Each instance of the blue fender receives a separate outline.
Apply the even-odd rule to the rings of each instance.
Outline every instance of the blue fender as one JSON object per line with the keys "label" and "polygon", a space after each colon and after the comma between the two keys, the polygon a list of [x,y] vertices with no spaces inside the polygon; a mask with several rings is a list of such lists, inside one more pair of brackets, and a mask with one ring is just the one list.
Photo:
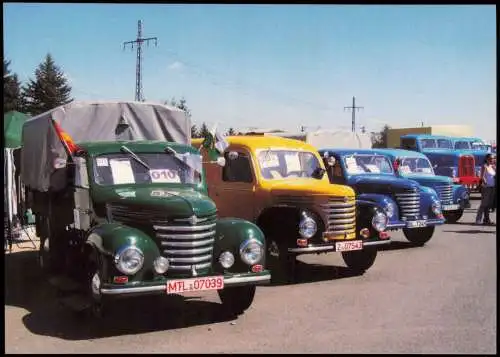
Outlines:
{"label": "blue fender", "polygon": [[452,186],[453,202],[454,204],[458,204],[457,203],[461,205],[461,209],[468,208],[470,207],[470,196],[468,191],[466,187],[460,184],[453,184]]}

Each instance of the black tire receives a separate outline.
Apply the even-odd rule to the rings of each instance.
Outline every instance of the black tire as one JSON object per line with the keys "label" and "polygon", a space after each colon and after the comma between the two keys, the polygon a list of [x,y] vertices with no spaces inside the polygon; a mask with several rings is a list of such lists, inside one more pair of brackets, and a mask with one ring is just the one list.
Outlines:
{"label": "black tire", "polygon": [[85,282],[86,286],[86,292],[91,305],[90,306],[90,315],[92,318],[101,319],[105,317],[106,310],[105,301],[102,296],[100,292],[100,286],[102,283],[101,263],[99,255],[96,251],[92,251],[90,254],[86,271],[87,271],[86,280]]}
{"label": "black tire", "polygon": [[271,273],[271,283],[291,283],[295,281],[296,255],[289,253],[287,247],[284,243],[271,239],[270,240],[267,246],[266,257],[266,264]]}
{"label": "black tire", "polygon": [[375,248],[368,247],[361,250],[354,251],[350,251],[342,252],[342,257],[344,261],[350,270],[357,274],[362,274],[371,267],[374,263],[378,253]]}
{"label": "black tire", "polygon": [[443,214],[446,220],[446,223],[450,223],[452,224],[457,222],[462,216],[465,210],[461,209],[460,210],[444,212]]}
{"label": "black tire", "polygon": [[404,227],[403,232],[406,238],[412,243],[417,246],[422,246],[430,240],[433,235],[435,229],[434,225],[429,227],[409,229]]}
{"label": "black tire", "polygon": [[254,299],[256,288],[255,284],[249,286],[231,287],[220,290],[218,290],[218,294],[220,298],[223,305],[224,311],[232,315],[237,316],[245,312],[251,305]]}
{"label": "black tire", "polygon": [[43,275],[49,276],[56,273],[58,269],[56,268],[54,253],[51,249],[51,245],[48,237],[41,240],[39,249],[38,254],[38,264],[41,271]]}

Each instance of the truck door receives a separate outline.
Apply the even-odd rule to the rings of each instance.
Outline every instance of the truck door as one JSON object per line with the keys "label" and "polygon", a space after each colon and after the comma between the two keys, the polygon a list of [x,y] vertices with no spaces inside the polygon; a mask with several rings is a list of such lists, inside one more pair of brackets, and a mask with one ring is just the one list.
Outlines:
{"label": "truck door", "polygon": [[[255,206],[254,202],[255,184],[255,177],[250,156],[245,150],[232,150],[228,149],[224,156],[226,160],[226,165],[219,171],[221,175],[216,185],[209,185],[209,189],[210,197],[213,199],[217,206],[219,217],[235,217],[245,219],[250,221],[254,221],[254,212]],[[229,158],[228,151],[238,152],[237,158]]]}

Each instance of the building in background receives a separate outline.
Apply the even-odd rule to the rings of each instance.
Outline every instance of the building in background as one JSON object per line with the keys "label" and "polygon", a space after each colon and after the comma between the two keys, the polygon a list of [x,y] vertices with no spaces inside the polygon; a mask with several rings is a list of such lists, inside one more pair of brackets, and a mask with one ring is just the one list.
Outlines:
{"label": "building in background", "polygon": [[468,137],[475,136],[473,126],[465,125],[434,125],[430,126],[421,127],[401,128],[392,128],[388,130],[387,137],[387,147],[392,148],[399,147],[400,143],[400,138],[402,135],[413,134],[419,134],[440,135],[447,136]]}

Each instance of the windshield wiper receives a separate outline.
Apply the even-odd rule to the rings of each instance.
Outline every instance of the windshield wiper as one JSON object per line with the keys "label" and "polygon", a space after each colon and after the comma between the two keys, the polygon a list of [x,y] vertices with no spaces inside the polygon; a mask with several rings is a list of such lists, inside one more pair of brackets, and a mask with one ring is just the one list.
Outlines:
{"label": "windshield wiper", "polygon": [[121,146],[120,150],[123,152],[126,152],[134,159],[139,163],[149,170],[151,170],[151,167],[137,156],[137,155],[125,146]]}

